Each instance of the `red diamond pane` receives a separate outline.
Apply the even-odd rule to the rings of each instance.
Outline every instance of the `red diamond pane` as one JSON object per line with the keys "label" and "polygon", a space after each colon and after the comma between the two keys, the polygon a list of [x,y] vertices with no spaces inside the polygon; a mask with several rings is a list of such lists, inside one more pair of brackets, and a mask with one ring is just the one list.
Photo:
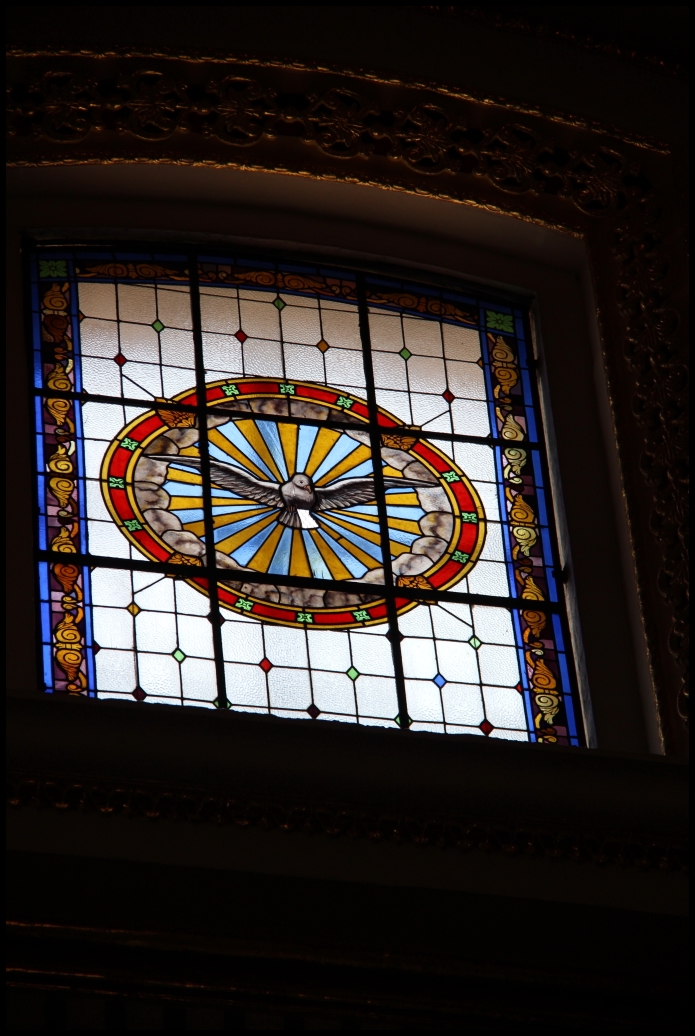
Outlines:
{"label": "red diamond pane", "polygon": [[145,699],[147,695],[146,694],[143,689],[138,686],[132,693],[132,695],[137,701],[141,701]]}
{"label": "red diamond pane", "polygon": [[480,730],[487,736],[491,733],[494,728],[492,724],[486,719],[481,722],[479,726]]}
{"label": "red diamond pane", "polygon": [[443,393],[442,392],[442,396],[449,404],[456,398],[454,394],[448,389]]}
{"label": "red diamond pane", "polygon": [[267,673],[273,668],[273,664],[265,657],[259,664],[262,669]]}
{"label": "red diamond pane", "polygon": [[306,710],[309,715],[312,719],[316,719],[320,715],[320,711],[316,705],[312,703]]}
{"label": "red diamond pane", "polygon": [[243,344],[243,343],[247,338],[248,336],[242,331],[244,330],[239,329],[239,330],[235,335],[239,342]]}
{"label": "red diamond pane", "polygon": [[128,360],[120,353],[114,357],[114,362],[118,364],[121,368]]}

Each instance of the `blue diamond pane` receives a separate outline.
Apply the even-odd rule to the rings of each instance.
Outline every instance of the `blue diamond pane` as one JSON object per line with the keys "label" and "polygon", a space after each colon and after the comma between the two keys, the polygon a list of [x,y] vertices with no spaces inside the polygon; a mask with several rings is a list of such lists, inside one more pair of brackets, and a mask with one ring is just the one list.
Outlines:
{"label": "blue diamond pane", "polygon": [[437,674],[433,679],[433,681],[439,688],[443,687],[447,681],[441,674]]}

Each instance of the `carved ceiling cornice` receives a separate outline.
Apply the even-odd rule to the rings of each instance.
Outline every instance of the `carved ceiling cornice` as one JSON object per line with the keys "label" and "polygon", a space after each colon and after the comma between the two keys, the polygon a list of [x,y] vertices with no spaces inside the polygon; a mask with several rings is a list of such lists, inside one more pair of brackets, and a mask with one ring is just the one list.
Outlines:
{"label": "carved ceiling cornice", "polygon": [[365,70],[336,70],[244,57],[50,53],[13,53],[10,63],[9,160],[13,166],[132,162],[189,164],[253,169],[367,184],[494,210],[584,238],[592,266],[604,358],[646,640],[665,746],[671,752],[685,752],[687,609],[685,274],[682,202],[675,192],[673,161],[666,147],[558,113],[518,108],[498,98],[474,97],[450,86],[396,81]]}

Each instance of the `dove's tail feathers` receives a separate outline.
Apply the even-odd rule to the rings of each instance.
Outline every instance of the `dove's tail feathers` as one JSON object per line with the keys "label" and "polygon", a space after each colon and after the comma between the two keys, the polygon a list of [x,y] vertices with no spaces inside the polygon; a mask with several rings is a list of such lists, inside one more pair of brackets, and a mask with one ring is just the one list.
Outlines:
{"label": "dove's tail feathers", "polygon": [[293,528],[302,529],[302,523],[299,514],[295,508],[286,507],[278,514],[278,521],[284,525]]}

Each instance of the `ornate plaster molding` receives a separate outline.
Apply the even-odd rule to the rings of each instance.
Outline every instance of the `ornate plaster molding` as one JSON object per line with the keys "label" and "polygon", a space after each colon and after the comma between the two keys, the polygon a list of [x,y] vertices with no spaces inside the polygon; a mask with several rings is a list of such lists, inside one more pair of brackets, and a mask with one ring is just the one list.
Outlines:
{"label": "ornate plaster molding", "polygon": [[543,826],[522,821],[515,825],[500,823],[490,816],[423,815],[416,812],[393,814],[373,810],[366,812],[345,804],[273,800],[245,795],[145,782],[98,780],[67,775],[10,773],[7,782],[7,804],[14,808],[48,809],[63,814],[75,812],[115,816],[248,827],[381,842],[391,842],[464,851],[495,852],[518,858],[571,859],[587,863],[675,871],[687,870],[688,844],[680,839],[642,831],[635,833],[613,830],[587,830],[564,824]]}
{"label": "ornate plaster molding", "polygon": [[399,82],[362,70],[342,71],[253,59],[194,56],[48,53],[22,54],[12,55],[9,106],[10,163],[16,165],[157,162],[245,168],[369,184],[503,212],[580,236],[587,242],[598,302],[604,359],[646,639],[665,747],[670,752],[685,752],[687,619],[686,379],[683,315],[686,282],[681,203],[674,187],[672,159],[658,143],[622,138],[609,129],[530,109],[523,112],[499,99],[473,97],[446,85]]}

